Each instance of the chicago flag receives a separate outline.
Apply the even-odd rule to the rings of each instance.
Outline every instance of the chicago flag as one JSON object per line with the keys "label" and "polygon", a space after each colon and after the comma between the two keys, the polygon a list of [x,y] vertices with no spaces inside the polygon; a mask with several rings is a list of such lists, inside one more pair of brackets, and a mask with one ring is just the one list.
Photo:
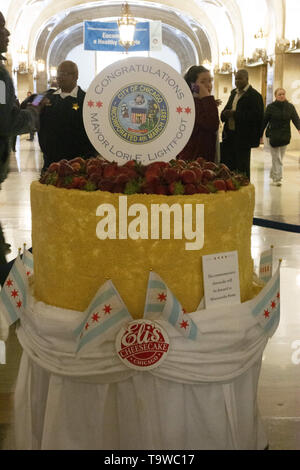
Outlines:
{"label": "chicago flag", "polygon": [[34,269],[33,254],[29,251],[26,249],[24,249],[24,251],[22,259],[25,269],[27,277],[29,277],[34,273]]}
{"label": "chicago flag", "polygon": [[251,311],[253,316],[254,316],[267,334],[271,336],[275,330],[278,322],[280,318],[280,264],[276,272],[269,282],[266,284],[259,294],[251,301],[252,305]]}
{"label": "chicago flag", "polygon": [[28,280],[23,263],[19,255],[18,255],[6,280],[2,288],[0,295],[0,328],[2,337],[6,340],[8,333],[8,327],[12,324],[17,321],[20,316],[24,311],[26,307],[27,299]]}
{"label": "chicago flag", "polygon": [[197,327],[189,315],[187,315],[181,305],[171,291],[160,277],[159,275],[151,271],[149,277],[146,302],[144,313],[145,319],[151,313],[160,313],[164,319],[170,323],[185,337],[189,339],[196,340],[197,338]]}
{"label": "chicago flag", "polygon": [[86,345],[92,342],[98,346],[107,340],[108,338],[111,339],[112,334],[117,333],[125,322],[133,320],[111,280],[109,280],[100,288],[91,302],[85,313],[85,319],[73,333],[78,337],[77,352]]}

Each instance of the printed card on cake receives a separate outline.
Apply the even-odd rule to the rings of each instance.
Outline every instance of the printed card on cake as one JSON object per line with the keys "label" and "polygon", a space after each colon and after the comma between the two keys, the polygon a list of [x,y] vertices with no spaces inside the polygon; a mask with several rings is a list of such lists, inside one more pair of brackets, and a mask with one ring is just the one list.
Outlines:
{"label": "printed card on cake", "polygon": [[220,253],[208,255],[202,257],[203,269],[204,294],[205,300],[205,308],[209,308],[214,307],[219,304],[237,304],[241,302],[240,297],[240,284],[239,279],[238,256],[237,250],[232,252]]}

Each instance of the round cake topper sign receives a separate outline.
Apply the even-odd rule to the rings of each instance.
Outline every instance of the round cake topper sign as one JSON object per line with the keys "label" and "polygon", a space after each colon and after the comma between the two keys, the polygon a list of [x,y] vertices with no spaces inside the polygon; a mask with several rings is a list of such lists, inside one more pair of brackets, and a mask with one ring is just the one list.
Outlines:
{"label": "round cake topper sign", "polygon": [[116,347],[117,353],[122,362],[126,364],[130,368],[141,370],[148,370],[158,367],[166,357],[169,350],[169,339],[167,334],[161,326],[149,320],[134,320],[121,329],[116,339]]}
{"label": "round cake topper sign", "polygon": [[192,132],[195,118],[195,110],[193,96],[185,80],[170,66],[156,59],[142,58],[131,58],[116,62],[108,67],[98,74],[91,84],[86,94],[83,109],[83,115],[85,128],[90,141],[103,157],[110,161],[115,161],[121,166],[129,160],[135,160],[146,165],[156,161],[168,161],[175,158],[184,147],[188,141]]}

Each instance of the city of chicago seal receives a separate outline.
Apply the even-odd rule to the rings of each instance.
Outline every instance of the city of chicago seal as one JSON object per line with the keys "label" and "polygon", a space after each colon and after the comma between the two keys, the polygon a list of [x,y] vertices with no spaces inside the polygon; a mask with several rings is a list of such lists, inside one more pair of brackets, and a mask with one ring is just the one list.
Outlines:
{"label": "city of chicago seal", "polygon": [[110,121],[115,133],[127,142],[133,142],[137,144],[144,144],[154,140],[160,136],[166,127],[168,121],[169,113],[167,102],[161,92],[155,88],[146,84],[137,83],[139,84],[131,84],[120,89],[113,98],[110,107]]}

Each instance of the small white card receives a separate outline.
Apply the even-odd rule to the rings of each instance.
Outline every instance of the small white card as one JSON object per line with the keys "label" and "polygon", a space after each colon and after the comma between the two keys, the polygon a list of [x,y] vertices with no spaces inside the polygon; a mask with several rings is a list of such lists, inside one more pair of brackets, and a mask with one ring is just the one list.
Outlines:
{"label": "small white card", "polygon": [[216,305],[229,304],[237,304],[241,302],[240,297],[239,266],[238,268],[238,254],[237,251],[222,253],[202,256],[203,270],[203,278],[205,302],[205,308],[215,307]]}

